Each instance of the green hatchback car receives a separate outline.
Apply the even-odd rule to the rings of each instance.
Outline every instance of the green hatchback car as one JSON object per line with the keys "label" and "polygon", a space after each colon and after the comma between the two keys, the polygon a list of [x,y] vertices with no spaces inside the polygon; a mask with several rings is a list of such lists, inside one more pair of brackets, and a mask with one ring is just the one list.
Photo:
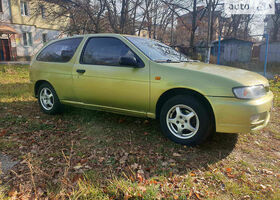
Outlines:
{"label": "green hatchback car", "polygon": [[49,114],[55,114],[61,111],[62,104],[67,104],[84,108],[102,110],[121,114],[159,119],[163,133],[173,141],[181,144],[192,145],[201,144],[212,132],[235,133],[241,133],[264,128],[268,123],[273,101],[273,95],[269,88],[269,81],[259,74],[244,70],[216,65],[207,64],[191,60],[168,46],[155,40],[133,36],[113,34],[93,34],[66,38],[53,41],[43,47],[32,60],[30,71],[30,79],[34,93],[43,112]]}

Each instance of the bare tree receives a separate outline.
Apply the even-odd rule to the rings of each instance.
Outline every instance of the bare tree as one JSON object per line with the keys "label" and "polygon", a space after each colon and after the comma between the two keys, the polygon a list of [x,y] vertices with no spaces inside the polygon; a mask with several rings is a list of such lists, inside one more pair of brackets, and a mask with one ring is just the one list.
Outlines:
{"label": "bare tree", "polygon": [[[217,27],[214,27],[215,24],[215,20],[221,15],[221,7],[222,9],[221,4],[222,6],[221,0],[212,0],[211,4],[211,8],[210,9],[210,4],[209,2],[211,1],[207,0],[204,2],[206,3],[206,7],[209,11],[209,8],[212,16],[209,24],[208,24],[210,31],[210,33],[209,38],[211,42],[213,39],[214,32],[217,30]],[[209,17],[208,15],[207,17]]]}
{"label": "bare tree", "polygon": [[273,22],[272,32],[271,37],[272,35],[272,41],[277,41],[278,39],[279,34],[280,22],[280,3],[275,3],[275,15],[274,15],[271,17]]}
{"label": "bare tree", "polygon": [[195,44],[194,46],[195,40],[195,33],[197,29],[198,12],[197,8],[198,4],[202,2],[201,0],[191,0],[193,1],[185,0],[186,1],[173,0],[167,1],[167,0],[163,2],[170,7],[169,8],[174,12],[174,13],[177,17],[178,20],[180,20],[181,24],[187,28],[189,28],[189,26],[187,22],[186,22],[184,18],[182,18],[180,13],[186,12],[189,15],[187,16],[191,16],[191,25],[190,42],[190,46],[193,52],[195,52]]}
{"label": "bare tree", "polygon": [[243,21],[242,25],[241,30],[243,29],[243,38],[244,40],[248,40],[250,35],[250,27],[252,20],[254,17],[254,15],[251,15],[247,14],[249,15],[244,15],[243,20]]}
{"label": "bare tree", "polygon": [[102,19],[104,15],[105,9],[105,4],[103,0],[66,0],[62,1],[50,0],[38,0],[36,1],[32,1],[33,6],[34,10],[34,17],[41,15],[42,7],[44,7],[46,16],[45,21],[46,19],[50,23],[59,19],[61,21],[68,22],[66,23],[60,23],[64,26],[60,27],[63,31],[71,35],[73,34],[96,33],[104,31],[102,27],[104,24]]}

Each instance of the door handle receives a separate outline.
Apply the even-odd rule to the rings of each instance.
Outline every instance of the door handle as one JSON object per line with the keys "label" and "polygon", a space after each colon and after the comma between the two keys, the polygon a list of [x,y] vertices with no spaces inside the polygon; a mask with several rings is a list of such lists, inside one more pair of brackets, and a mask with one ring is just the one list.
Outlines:
{"label": "door handle", "polygon": [[76,72],[82,74],[86,72],[86,70],[82,69],[77,69]]}

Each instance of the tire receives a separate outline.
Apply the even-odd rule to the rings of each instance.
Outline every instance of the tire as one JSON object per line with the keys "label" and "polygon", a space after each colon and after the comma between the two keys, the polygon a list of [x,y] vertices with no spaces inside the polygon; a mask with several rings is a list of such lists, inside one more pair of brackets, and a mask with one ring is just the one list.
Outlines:
{"label": "tire", "polygon": [[57,114],[61,112],[62,110],[62,104],[61,104],[57,95],[53,87],[48,83],[44,83],[42,84],[41,84],[38,90],[38,102],[41,109],[44,113],[51,115]]}
{"label": "tire", "polygon": [[210,113],[204,104],[203,105],[199,99],[189,95],[178,95],[166,101],[163,106],[160,113],[160,123],[163,134],[171,140],[177,143],[185,145],[192,146],[200,144],[206,140],[208,136],[212,133],[213,129],[213,121]]}

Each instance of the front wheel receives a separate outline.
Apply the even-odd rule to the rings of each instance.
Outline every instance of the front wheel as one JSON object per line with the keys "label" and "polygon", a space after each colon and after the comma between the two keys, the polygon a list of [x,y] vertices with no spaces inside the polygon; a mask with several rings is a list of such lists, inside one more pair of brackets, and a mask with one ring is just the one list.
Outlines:
{"label": "front wheel", "polygon": [[61,104],[57,95],[55,91],[51,85],[47,83],[43,83],[39,88],[38,93],[38,102],[41,109],[44,113],[53,115],[58,113],[61,112],[62,105]]}
{"label": "front wheel", "polygon": [[180,95],[172,98],[166,101],[162,108],[160,115],[160,122],[162,130],[165,136],[177,143],[187,145],[195,145],[200,144],[211,134],[212,130],[212,123],[211,116],[205,105],[204,105],[196,98],[192,96],[186,95]]}

